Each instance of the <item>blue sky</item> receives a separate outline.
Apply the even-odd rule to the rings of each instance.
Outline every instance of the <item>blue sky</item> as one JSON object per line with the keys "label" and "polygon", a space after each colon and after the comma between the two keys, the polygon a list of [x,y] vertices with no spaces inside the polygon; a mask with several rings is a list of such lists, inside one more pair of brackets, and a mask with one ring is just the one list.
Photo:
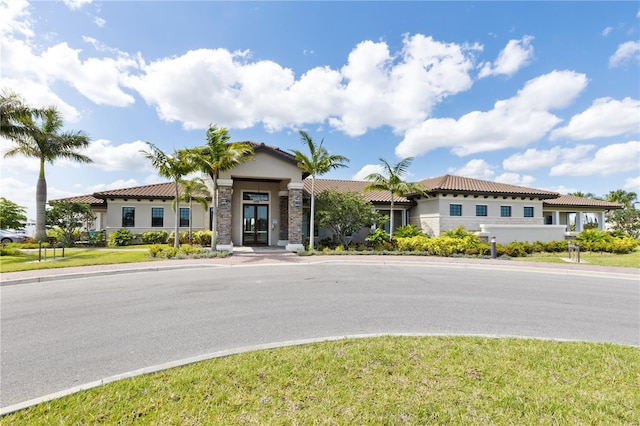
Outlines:
{"label": "blue sky", "polygon": [[[288,149],[303,149],[297,131],[305,129],[318,142],[323,139],[330,152],[350,158],[350,167],[326,174],[326,178],[357,179],[379,170],[380,157],[393,164],[405,157],[415,157],[407,179],[418,180],[448,173],[568,193],[578,191],[603,195],[614,189],[640,192],[640,9],[637,2],[172,2],[70,0],[62,2],[29,2],[21,0],[0,0],[1,71],[0,86],[20,93],[33,106],[55,105],[63,112],[68,129],[85,130],[93,141],[86,153],[95,161],[89,166],[60,161],[46,167],[50,199],[163,181],[139,152],[148,140],[166,151],[202,145],[210,122],[227,128],[233,141],[253,140]],[[25,158],[2,159],[0,195],[27,207],[33,218],[38,161]],[[3,153],[11,142],[2,140]]]}

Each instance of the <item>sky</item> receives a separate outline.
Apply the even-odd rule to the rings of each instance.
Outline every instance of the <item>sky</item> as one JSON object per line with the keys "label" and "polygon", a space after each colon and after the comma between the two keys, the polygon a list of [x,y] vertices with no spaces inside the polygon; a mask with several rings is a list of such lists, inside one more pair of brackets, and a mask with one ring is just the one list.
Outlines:
{"label": "sky", "polygon": [[[227,128],[232,141],[259,141],[286,150],[306,150],[297,131],[304,130],[331,153],[348,157],[349,167],[332,171],[322,177],[334,179],[363,179],[366,175],[382,171],[380,158],[393,165],[406,157],[414,157],[405,180],[410,181],[451,174],[567,193],[579,191],[601,196],[617,188],[640,193],[640,8],[637,2],[457,2],[325,2],[103,1],[81,0],[50,1],[0,0],[0,88],[18,92],[31,107],[56,106],[63,114],[66,130],[83,130],[92,140],[85,153],[94,160],[89,166],[62,160],[46,165],[48,200],[164,181],[140,152],[151,142],[166,152],[204,145],[206,129],[211,124]],[[2,139],[0,195],[27,208],[29,218],[35,218],[35,190],[39,162],[32,158],[3,156],[12,143]]]}

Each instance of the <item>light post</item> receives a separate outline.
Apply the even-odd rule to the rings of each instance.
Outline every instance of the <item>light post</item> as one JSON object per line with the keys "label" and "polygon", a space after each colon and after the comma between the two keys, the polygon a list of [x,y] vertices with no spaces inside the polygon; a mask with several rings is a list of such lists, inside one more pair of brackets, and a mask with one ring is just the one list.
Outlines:
{"label": "light post", "polygon": [[491,250],[491,259],[495,259],[497,258],[496,241],[496,237],[492,235],[490,244]]}

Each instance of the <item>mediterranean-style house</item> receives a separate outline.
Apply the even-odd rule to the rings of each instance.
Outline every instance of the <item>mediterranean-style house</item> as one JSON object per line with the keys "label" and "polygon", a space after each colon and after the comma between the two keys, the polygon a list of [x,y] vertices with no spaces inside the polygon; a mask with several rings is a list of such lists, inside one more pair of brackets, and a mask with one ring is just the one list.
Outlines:
{"label": "mediterranean-style house", "polygon": [[[594,220],[600,229],[604,229],[606,211],[623,207],[609,202],[564,195],[550,191],[457,176],[445,175],[438,177],[425,179],[420,182],[428,188],[426,196],[407,194],[403,197],[394,197],[394,227],[413,224],[430,236],[438,236],[445,231],[461,225],[483,237],[496,237],[497,242],[561,240],[583,230],[586,220]],[[253,142],[244,142],[251,144],[255,153],[253,160],[240,164],[229,171],[221,172],[218,181],[218,249],[232,251],[234,246],[282,246],[291,251],[303,250],[309,231],[309,216],[308,201],[311,190],[311,181],[298,167],[294,156],[275,147]],[[66,201],[89,203],[96,214],[95,229],[110,232],[127,227],[137,234],[153,230],[165,230],[170,233],[174,228],[176,212],[172,208],[174,189],[171,182],[97,192],[93,194],[52,200],[51,203]],[[391,195],[384,191],[363,191],[370,182],[347,180],[315,179],[315,194],[328,190],[361,192],[379,212],[390,214]],[[192,229],[197,230],[212,229],[212,211],[194,202]],[[181,229],[186,231],[189,226],[189,205],[181,202],[179,214]],[[352,239],[361,242],[370,230],[365,228]],[[316,229],[317,238],[331,237],[329,233],[322,229]],[[207,176],[202,176],[211,187],[213,181]],[[572,234],[570,225],[574,225],[576,231]]]}

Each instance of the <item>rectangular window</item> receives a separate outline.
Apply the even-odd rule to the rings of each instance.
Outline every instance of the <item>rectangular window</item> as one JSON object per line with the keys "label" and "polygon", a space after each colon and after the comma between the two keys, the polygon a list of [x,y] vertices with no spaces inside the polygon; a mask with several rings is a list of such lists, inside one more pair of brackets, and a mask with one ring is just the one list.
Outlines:
{"label": "rectangular window", "polygon": [[154,227],[163,227],[164,208],[153,207],[151,211],[151,226]]}
{"label": "rectangular window", "polygon": [[476,216],[487,216],[487,205],[476,205]]}
{"label": "rectangular window", "polygon": [[523,211],[525,219],[526,218],[533,218],[534,216],[534,207],[524,207],[524,211]]}
{"label": "rectangular window", "polygon": [[123,207],[122,210],[122,227],[135,227],[135,208],[133,207]]}
{"label": "rectangular window", "polygon": [[503,217],[510,217],[512,216],[511,211],[511,206],[501,206],[500,209],[500,216]]}
{"label": "rectangular window", "polygon": [[269,195],[270,194],[266,193],[265,193],[243,192],[243,199],[244,201],[265,202],[269,201]]}
{"label": "rectangular window", "polygon": [[462,216],[462,205],[460,204],[450,204],[450,216]]}
{"label": "rectangular window", "polygon": [[188,227],[189,225],[189,208],[180,208],[180,212],[179,225],[181,227]]}

